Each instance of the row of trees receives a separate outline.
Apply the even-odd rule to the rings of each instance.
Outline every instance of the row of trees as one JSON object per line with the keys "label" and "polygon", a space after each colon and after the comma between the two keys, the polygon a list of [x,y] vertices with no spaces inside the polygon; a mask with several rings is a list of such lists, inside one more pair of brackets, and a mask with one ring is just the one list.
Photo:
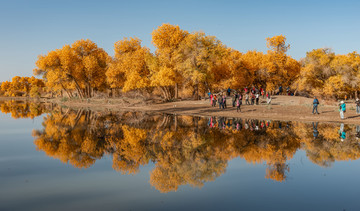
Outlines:
{"label": "row of trees", "polygon": [[[214,36],[209,36],[202,32],[195,32],[191,33],[175,25],[163,24],[152,32],[152,42],[156,49],[153,54],[147,47],[142,46],[139,38],[125,38],[114,44],[114,56],[112,57],[90,40],[80,40],[73,43],[39,56],[36,64],[37,68],[33,71],[36,76],[42,76],[49,91],[56,92],[64,91],[70,97],[76,95],[81,98],[88,98],[93,97],[95,93],[104,93],[108,94],[110,89],[113,96],[120,91],[143,90],[150,92],[160,93],[165,100],[169,100],[180,97],[204,95],[209,90],[216,92],[229,88],[240,89],[249,86],[261,86],[271,92],[280,86],[291,87],[300,93],[330,97],[341,97],[346,94],[356,95],[359,88],[360,74],[360,55],[355,52],[344,55],[337,55],[328,49],[316,49],[307,53],[306,58],[297,61],[286,54],[291,45],[286,43],[286,37],[281,35],[266,39],[268,50],[266,54],[255,50],[242,53],[226,46]],[[8,82],[3,82],[2,89],[8,96],[15,95],[14,90],[28,92],[30,86],[18,87],[18,85],[10,86]],[[13,82],[24,78],[16,76]]]}
{"label": "row of trees", "polygon": [[313,95],[319,95],[327,97],[335,97],[339,98],[345,95],[352,96],[357,96],[360,85],[360,55],[355,52],[350,53],[346,55],[337,55],[329,49],[316,49],[307,53],[306,57],[301,62],[303,68],[301,70],[299,79],[293,84],[293,88],[303,92],[312,94]]}
{"label": "row of trees", "polygon": [[1,83],[1,86],[0,90],[2,91],[5,96],[24,96],[39,97],[42,90],[45,86],[45,84],[43,80],[42,79],[38,79],[33,76],[31,77],[26,77],[14,76],[11,81],[6,81]]}
{"label": "row of trees", "polygon": [[92,97],[95,91],[103,92],[109,89],[127,91],[140,89],[149,91],[160,90],[164,99],[168,100],[179,97],[179,90],[198,95],[203,94],[209,90],[220,90],[230,87],[237,89],[247,86],[254,85],[262,86],[272,90],[279,85],[288,86],[297,79],[300,71],[300,63],[285,54],[289,47],[286,43],[286,38],[282,35],[266,39],[269,50],[266,54],[255,51],[250,51],[244,54],[236,50],[227,47],[214,36],[209,36],[202,32],[190,33],[176,26],[168,24],[164,24],[152,32],[152,42],[156,48],[155,53],[151,53],[149,49],[141,45],[141,41],[137,38],[125,38],[115,43],[114,47],[115,55],[111,57],[93,42],[89,40],[80,40],[44,55],[39,56],[34,73],[36,75],[42,75],[48,87],[55,91],[64,90],[71,98],[76,90],[78,97]]}

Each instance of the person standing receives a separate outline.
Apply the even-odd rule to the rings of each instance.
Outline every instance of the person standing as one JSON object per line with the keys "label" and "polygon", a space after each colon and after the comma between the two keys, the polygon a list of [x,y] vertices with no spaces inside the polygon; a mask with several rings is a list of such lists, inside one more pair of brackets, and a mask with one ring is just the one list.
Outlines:
{"label": "person standing", "polygon": [[315,111],[318,115],[319,114],[318,109],[317,110],[319,103],[319,101],[315,95],[313,103],[313,109],[312,114],[315,114]]}
{"label": "person standing", "polygon": [[227,90],[227,95],[230,96],[231,91],[230,86]]}
{"label": "person standing", "polygon": [[360,114],[360,102],[359,98],[356,98],[356,102],[355,100],[356,106],[356,113],[359,114]]}
{"label": "person standing", "polygon": [[269,92],[268,91],[266,95],[267,99],[267,104],[270,104],[271,102],[271,96]]}
{"label": "person standing", "polygon": [[210,94],[210,103],[213,108],[213,96],[214,98],[213,94]]}
{"label": "person standing", "polygon": [[256,93],[255,98],[256,96],[256,105],[259,105],[259,93]]}
{"label": "person standing", "polygon": [[265,97],[265,91],[262,87],[261,89],[260,92],[261,90],[261,94],[264,100]]}
{"label": "person standing", "polygon": [[218,98],[219,109],[223,108],[222,107],[222,102],[223,100],[221,94]]}
{"label": "person standing", "polygon": [[251,105],[254,105],[255,103],[255,95],[253,92],[251,95]]}
{"label": "person standing", "polygon": [[213,107],[216,107],[217,95],[213,95]]}
{"label": "person standing", "polygon": [[249,99],[249,95],[250,94],[246,93],[245,96],[246,105],[250,105]]}
{"label": "person standing", "polygon": [[223,109],[227,108],[226,101],[226,95],[223,95],[222,104]]}
{"label": "person standing", "polygon": [[235,92],[232,97],[232,106],[235,107],[237,99],[237,93]]}
{"label": "person standing", "polygon": [[340,116],[343,121],[345,119],[344,114],[346,111],[346,105],[343,100],[342,102],[341,100],[339,109],[340,113]]}
{"label": "person standing", "polygon": [[241,112],[241,106],[242,102],[240,98],[238,98],[236,103],[237,105],[237,112]]}

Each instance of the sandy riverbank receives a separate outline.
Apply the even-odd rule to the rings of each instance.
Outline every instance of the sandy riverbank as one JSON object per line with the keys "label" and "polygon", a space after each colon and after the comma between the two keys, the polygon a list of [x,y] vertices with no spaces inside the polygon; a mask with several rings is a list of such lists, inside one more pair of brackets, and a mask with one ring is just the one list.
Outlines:
{"label": "sandy riverbank", "polygon": [[57,101],[56,103],[66,107],[88,109],[98,111],[141,111],[149,113],[165,113],[181,115],[210,116],[236,117],[258,119],[291,121],[314,122],[342,122],[350,124],[360,124],[360,115],[356,113],[354,102],[348,101],[347,104],[347,111],[345,115],[347,117],[345,120],[341,120],[339,114],[338,107],[336,102],[327,102],[320,100],[319,110],[320,115],[312,115],[312,98],[288,96],[274,96],[271,105],[265,105],[265,99],[260,100],[264,103],[260,105],[244,105],[241,107],[242,111],[241,113],[236,112],[236,108],[231,106],[231,99],[227,100],[228,108],[223,110],[216,107],[211,107],[209,100],[195,101],[189,100],[165,103],[146,103],[140,99],[98,99],[70,101],[63,102]]}

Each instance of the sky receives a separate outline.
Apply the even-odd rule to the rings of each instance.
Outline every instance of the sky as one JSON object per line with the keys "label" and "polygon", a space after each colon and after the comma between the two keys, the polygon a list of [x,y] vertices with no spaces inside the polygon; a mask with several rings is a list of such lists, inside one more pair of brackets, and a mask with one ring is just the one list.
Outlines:
{"label": "sky", "polygon": [[179,25],[181,29],[191,32],[202,31],[209,35],[215,36],[227,46],[242,52],[250,50],[267,51],[266,38],[281,34],[287,37],[287,42],[291,47],[287,54],[296,59],[304,58],[307,52],[317,48],[332,48],[336,54],[345,54],[355,51],[360,51],[360,1],[350,0],[329,0],[325,1],[307,0],[239,0],[235,1],[229,0],[216,1],[210,0],[151,0],[146,1],[134,0],[120,1],[92,0],[0,0],[0,81],[10,80],[15,76],[31,76],[38,56],[47,54],[51,50],[59,49],[66,44],[70,44],[80,39],[90,39],[113,56],[113,46],[116,41],[121,40],[125,37],[136,37],[142,40],[142,44],[154,51],[155,49],[151,42],[151,32],[164,23]]}

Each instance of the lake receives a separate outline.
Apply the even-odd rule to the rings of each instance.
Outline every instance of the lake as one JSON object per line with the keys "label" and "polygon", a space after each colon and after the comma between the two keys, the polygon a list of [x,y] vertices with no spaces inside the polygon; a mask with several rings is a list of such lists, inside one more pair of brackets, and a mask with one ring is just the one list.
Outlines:
{"label": "lake", "polygon": [[287,122],[238,118],[182,116],[167,114],[153,114],[145,112],[125,112],[80,110],[62,107],[56,105],[29,103],[18,101],[2,101],[0,105],[0,210],[256,210],[360,210],[360,159],[360,126],[354,125],[308,122]]}

